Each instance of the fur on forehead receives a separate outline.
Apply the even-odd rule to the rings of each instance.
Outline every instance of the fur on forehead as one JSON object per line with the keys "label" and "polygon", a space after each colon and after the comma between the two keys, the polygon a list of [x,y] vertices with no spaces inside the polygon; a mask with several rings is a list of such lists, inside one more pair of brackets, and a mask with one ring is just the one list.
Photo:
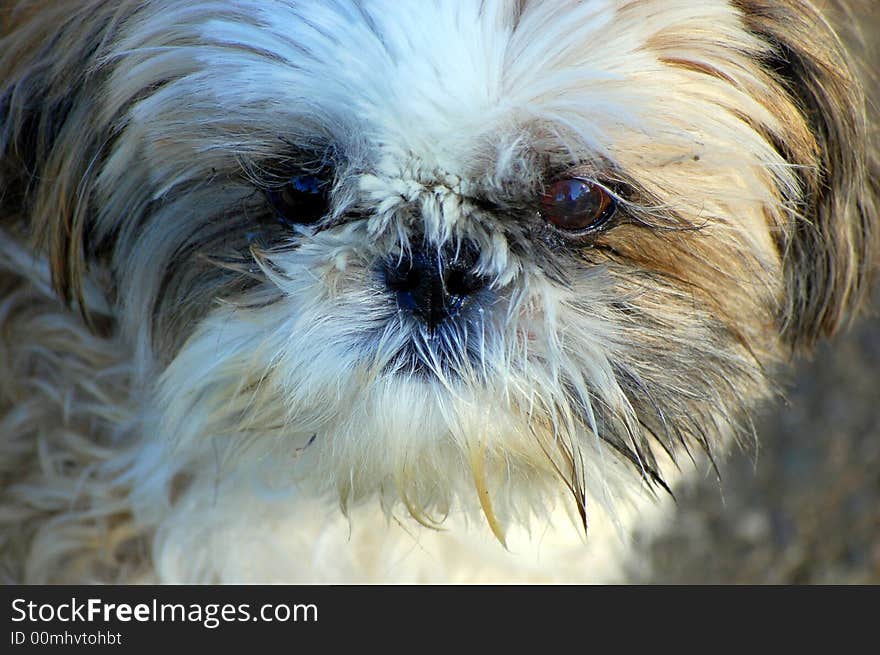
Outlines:
{"label": "fur on forehead", "polygon": [[[101,185],[111,190],[143,155],[150,159],[153,198],[165,197],[176,185],[193,184],[246,159],[278,156],[288,143],[341,153],[353,165],[384,167],[388,172],[449,173],[464,181],[505,172],[527,136],[529,145],[561,166],[598,157],[635,172],[708,151],[721,162],[737,156],[736,139],[750,138],[769,166],[779,162],[773,151],[737,122],[742,115],[769,133],[780,133],[779,119],[745,91],[756,82],[751,60],[767,47],[743,27],[739,13],[727,2],[692,3],[671,1],[632,4],[609,0],[585,2],[533,3],[486,2],[460,3],[304,2],[196,2],[116,3],[112,9],[97,1],[88,10],[107,14],[98,24],[118,34],[86,33],[88,41],[70,44],[73,51],[97,47],[90,69],[100,84],[95,130],[118,139],[101,177]],[[687,44],[688,61],[733,83],[723,84],[671,69],[663,50],[678,50],[679,42]],[[688,109],[663,101],[671,84],[688,95]],[[726,142],[706,143],[702,132],[715,128]],[[719,103],[726,111],[704,124]],[[664,149],[646,148],[647,143],[664,143]]]}
{"label": "fur on forehead", "polygon": [[[668,144],[657,159],[698,154],[714,144],[719,162],[740,151],[725,132],[727,143],[703,144],[698,131],[737,129],[729,114],[744,115],[774,134],[782,129],[776,117],[741,87],[755,82],[752,59],[767,47],[743,27],[739,13],[727,3],[656,2],[651,21],[644,21],[645,8],[608,0],[585,2],[394,3],[392,8],[381,2],[279,3],[152,3],[143,15],[135,16],[104,60],[114,67],[102,113],[106,122],[124,119],[160,160],[182,161],[183,150],[198,158],[185,170],[156,170],[157,193],[167,192],[169,185],[212,170],[219,158],[275,156],[289,144],[337,154],[355,166],[377,167],[391,174],[432,176],[440,171],[468,181],[495,174],[516,163],[523,142],[561,166],[596,158],[638,168],[649,140]],[[686,43],[697,64],[729,76],[735,85],[699,80],[687,71],[671,69],[663,50],[677,50],[678,40]],[[663,101],[670,84],[683,89],[692,105],[686,108]],[[160,150],[181,124],[202,128],[178,137],[174,150]],[[704,127],[705,113],[719,104],[728,112]],[[700,28],[712,24],[711,36]],[[763,157],[774,164],[772,151]]]}

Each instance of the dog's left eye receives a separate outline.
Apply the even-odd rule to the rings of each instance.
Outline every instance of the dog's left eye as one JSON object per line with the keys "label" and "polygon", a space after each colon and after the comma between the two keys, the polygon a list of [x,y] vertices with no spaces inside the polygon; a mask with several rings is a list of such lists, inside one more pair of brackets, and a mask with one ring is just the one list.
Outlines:
{"label": "dog's left eye", "polygon": [[599,184],[582,178],[566,178],[553,183],[546,191],[540,201],[542,217],[556,227],[565,232],[580,233],[597,229],[606,223],[614,213],[617,201],[611,193]]}
{"label": "dog's left eye", "polygon": [[330,184],[327,178],[316,175],[305,174],[292,177],[282,186],[268,191],[269,200],[281,221],[290,224],[297,224],[310,225],[319,221],[327,214],[329,205],[329,190]]}

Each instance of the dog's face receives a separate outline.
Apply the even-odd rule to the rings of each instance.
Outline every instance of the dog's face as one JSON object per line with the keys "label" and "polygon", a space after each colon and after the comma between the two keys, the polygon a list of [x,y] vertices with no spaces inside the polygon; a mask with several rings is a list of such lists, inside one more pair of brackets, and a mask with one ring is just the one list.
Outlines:
{"label": "dog's face", "polygon": [[118,328],[134,349],[141,384],[150,386],[147,425],[174,446],[166,476],[206,459],[239,472],[266,460],[339,493],[344,502],[375,494],[404,503],[418,519],[429,522],[459,498],[477,496],[493,529],[544,500],[541,491],[562,481],[583,511],[586,497],[612,501],[623,489],[663,483],[663,469],[684,452],[715,449],[747,426],[746,411],[775,387],[768,377],[782,356],[833,330],[861,296],[871,243],[863,99],[839,44],[812,4],[804,0],[430,2],[95,1],[26,4],[10,14],[0,67],[5,86],[0,101],[5,199],[50,256],[55,285],[66,299],[82,303],[85,280],[104,280]]}

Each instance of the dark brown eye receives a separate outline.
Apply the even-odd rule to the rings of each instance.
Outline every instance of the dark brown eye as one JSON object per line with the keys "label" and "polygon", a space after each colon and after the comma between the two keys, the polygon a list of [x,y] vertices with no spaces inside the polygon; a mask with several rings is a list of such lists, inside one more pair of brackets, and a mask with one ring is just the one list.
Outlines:
{"label": "dark brown eye", "polygon": [[312,175],[300,175],[290,178],[283,186],[268,191],[269,200],[275,210],[280,222],[287,224],[303,224],[308,225],[316,223],[328,213],[329,205],[329,181],[323,177]]}
{"label": "dark brown eye", "polygon": [[612,216],[616,207],[616,200],[606,189],[596,183],[581,178],[568,178],[553,183],[542,197],[540,203],[542,216],[559,229],[570,232],[579,232],[600,227]]}

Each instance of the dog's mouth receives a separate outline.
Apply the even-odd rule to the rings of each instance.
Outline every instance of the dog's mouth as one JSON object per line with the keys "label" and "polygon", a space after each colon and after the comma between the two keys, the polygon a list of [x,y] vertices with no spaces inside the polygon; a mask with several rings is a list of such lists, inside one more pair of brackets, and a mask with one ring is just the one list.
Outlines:
{"label": "dog's mouth", "polygon": [[485,374],[485,353],[482,345],[485,335],[475,334],[465,325],[454,322],[446,322],[431,330],[415,330],[388,360],[384,368],[385,374],[400,375],[427,381],[445,381],[450,382],[465,379],[471,380],[478,379]]}

